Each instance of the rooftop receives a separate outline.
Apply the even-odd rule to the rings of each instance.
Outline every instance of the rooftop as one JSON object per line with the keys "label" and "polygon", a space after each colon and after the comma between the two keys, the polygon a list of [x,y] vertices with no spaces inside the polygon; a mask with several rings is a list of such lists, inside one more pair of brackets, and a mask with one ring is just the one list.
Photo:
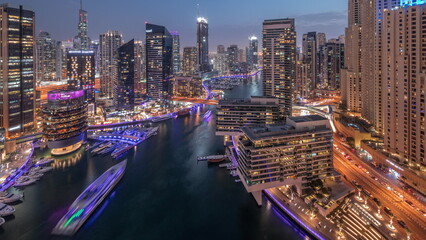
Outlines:
{"label": "rooftop", "polygon": [[315,121],[319,121],[326,120],[328,119],[324,117],[319,115],[308,115],[306,116],[301,116],[293,117],[289,117],[289,119],[297,123],[306,122]]}

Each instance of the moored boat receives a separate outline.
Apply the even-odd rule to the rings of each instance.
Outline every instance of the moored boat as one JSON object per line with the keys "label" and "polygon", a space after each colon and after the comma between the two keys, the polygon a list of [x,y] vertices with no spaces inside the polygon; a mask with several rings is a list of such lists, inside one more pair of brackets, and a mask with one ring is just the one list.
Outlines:
{"label": "moored boat", "polygon": [[15,203],[13,202],[21,201],[23,197],[23,194],[16,194],[4,192],[0,192],[0,203]]}
{"label": "moored boat", "polygon": [[15,212],[15,208],[11,206],[7,205],[3,203],[0,203],[0,215],[1,217],[8,216],[14,213]]}

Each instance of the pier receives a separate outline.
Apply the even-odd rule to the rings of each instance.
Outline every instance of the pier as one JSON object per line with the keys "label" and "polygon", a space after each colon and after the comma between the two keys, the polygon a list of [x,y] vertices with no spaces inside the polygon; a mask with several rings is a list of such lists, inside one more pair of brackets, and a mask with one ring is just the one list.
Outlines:
{"label": "pier", "polygon": [[205,161],[212,162],[210,163],[225,161],[223,160],[227,159],[227,156],[226,155],[212,155],[208,156],[201,156],[197,157],[197,162],[201,161]]}

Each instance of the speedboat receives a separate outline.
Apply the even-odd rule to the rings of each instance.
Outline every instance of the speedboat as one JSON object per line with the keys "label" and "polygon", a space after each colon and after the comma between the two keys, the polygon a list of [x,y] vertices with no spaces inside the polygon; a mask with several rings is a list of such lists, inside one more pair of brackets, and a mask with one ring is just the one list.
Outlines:
{"label": "speedboat", "polygon": [[34,179],[24,176],[21,177],[17,180],[16,181],[14,185],[16,187],[21,187],[30,185],[37,181],[39,179]]}
{"label": "speedboat", "polygon": [[15,208],[11,206],[7,205],[3,203],[0,203],[0,215],[1,217],[6,216],[8,216],[14,213],[15,212]]}
{"label": "speedboat", "polygon": [[45,173],[50,171],[53,170],[53,167],[37,167],[30,169],[30,172],[34,172]]}
{"label": "speedboat", "polygon": [[40,159],[40,160],[36,162],[36,165],[40,166],[43,165],[47,165],[53,162],[55,160],[51,158],[46,158],[48,159]]}
{"label": "speedboat", "polygon": [[155,123],[156,122],[158,122],[170,119],[173,117],[171,114],[167,114],[165,115],[151,119],[151,121]]}
{"label": "speedboat", "polygon": [[13,203],[22,200],[23,196],[23,194],[16,194],[4,192],[0,192],[0,203]]}

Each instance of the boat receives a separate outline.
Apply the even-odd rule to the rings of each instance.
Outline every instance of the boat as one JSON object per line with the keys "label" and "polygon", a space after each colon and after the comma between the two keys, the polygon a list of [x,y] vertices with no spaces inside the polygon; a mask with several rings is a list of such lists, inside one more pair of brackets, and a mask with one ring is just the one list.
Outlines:
{"label": "boat", "polygon": [[164,121],[172,118],[172,115],[171,114],[167,114],[159,117],[156,117],[152,119],[150,120],[155,123],[158,122]]}
{"label": "boat", "polygon": [[183,109],[177,112],[177,116],[179,117],[181,116],[185,116],[190,114],[191,108],[186,108],[184,109]]}
{"label": "boat", "polygon": [[29,173],[30,172],[45,173],[50,171],[53,170],[53,167],[43,167],[37,166],[39,167],[35,167],[31,169],[30,169]]}
{"label": "boat", "polygon": [[21,187],[30,185],[37,181],[39,179],[36,179],[30,178],[26,176],[23,176],[21,177],[15,181],[14,187]]}
{"label": "boat", "polygon": [[3,203],[0,203],[0,217],[8,216],[14,213],[15,212],[15,208],[11,206],[7,205]]}
{"label": "boat", "polygon": [[16,194],[4,192],[0,192],[0,203],[15,203],[13,202],[21,201],[23,197],[23,194]]}
{"label": "boat", "polygon": [[52,158],[48,158],[46,159],[41,159],[38,161],[37,161],[35,165],[39,166],[46,165],[47,165],[53,162],[55,160]]}
{"label": "boat", "polygon": [[204,114],[204,119],[205,119],[209,118],[212,114],[212,112],[213,111],[209,110]]}
{"label": "boat", "polygon": [[149,128],[147,132],[146,131],[145,136],[144,138],[147,139],[154,135],[158,135],[157,134],[159,127],[152,127],[154,128]]}
{"label": "boat", "polygon": [[124,174],[127,162],[127,159],[110,168],[106,171],[86,188],[76,199],[69,208],[67,212],[59,221],[53,230],[51,234],[58,235],[72,236],[76,233],[95,210],[109,194],[116,185],[121,179]]}
{"label": "boat", "polygon": [[1,226],[5,223],[5,219],[0,217],[0,226]]}

